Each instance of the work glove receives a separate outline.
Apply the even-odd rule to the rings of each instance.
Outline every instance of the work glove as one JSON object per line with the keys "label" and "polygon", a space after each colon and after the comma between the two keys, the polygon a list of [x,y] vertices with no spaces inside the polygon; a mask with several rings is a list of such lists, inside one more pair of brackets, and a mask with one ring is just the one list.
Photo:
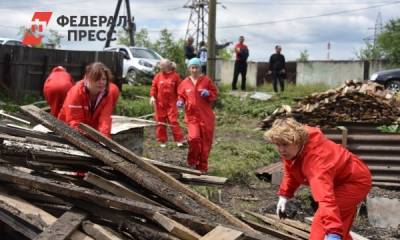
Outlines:
{"label": "work glove", "polygon": [[342,240],[342,237],[339,235],[337,234],[331,233],[326,235],[324,240]]}
{"label": "work glove", "polygon": [[208,90],[207,89],[203,89],[200,94],[200,96],[204,97],[208,97],[210,94]]}
{"label": "work glove", "polygon": [[184,106],[184,102],[182,100],[178,100],[176,104],[177,107],[179,108],[183,108]]}
{"label": "work glove", "polygon": [[283,214],[284,215],[286,208],[286,204],[288,200],[286,197],[280,196],[279,197],[279,198],[277,206],[276,213],[279,218],[282,218]]}
{"label": "work glove", "polygon": [[149,100],[150,105],[154,105],[156,101],[154,97],[152,95],[150,98],[150,102]]}

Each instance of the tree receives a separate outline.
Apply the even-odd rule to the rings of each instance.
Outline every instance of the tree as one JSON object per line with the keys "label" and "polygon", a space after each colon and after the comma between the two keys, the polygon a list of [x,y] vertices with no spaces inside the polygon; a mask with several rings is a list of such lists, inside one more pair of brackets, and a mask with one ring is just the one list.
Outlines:
{"label": "tree", "polygon": [[400,18],[399,18],[395,20],[393,19],[391,20],[385,25],[384,30],[377,38],[377,42],[380,48],[383,50],[385,58],[389,60],[391,63],[395,64],[399,64],[400,62]]}
{"label": "tree", "polygon": [[365,40],[365,46],[360,49],[359,50],[356,54],[357,58],[361,60],[370,60],[368,61],[377,60],[382,60],[384,57],[384,53],[380,46],[376,44],[370,43],[369,41]]}
{"label": "tree", "polygon": [[[143,28],[139,30],[141,31],[135,32],[135,46],[139,47],[143,47],[152,48],[152,44],[149,37],[147,29]],[[117,43],[121,45],[127,45],[128,47],[129,43],[130,45],[128,32],[122,29],[117,32]]]}
{"label": "tree", "polygon": [[160,53],[163,57],[175,62],[177,65],[177,70],[181,75],[185,75],[186,71],[184,52],[183,53],[184,40],[181,39],[176,41],[173,37],[171,33],[166,29],[163,29],[160,33],[159,38],[154,44],[153,46],[156,51]]}
{"label": "tree", "polygon": [[307,62],[309,59],[309,54],[307,49],[304,49],[304,50],[300,52],[300,55],[298,59],[296,60],[299,62]]}

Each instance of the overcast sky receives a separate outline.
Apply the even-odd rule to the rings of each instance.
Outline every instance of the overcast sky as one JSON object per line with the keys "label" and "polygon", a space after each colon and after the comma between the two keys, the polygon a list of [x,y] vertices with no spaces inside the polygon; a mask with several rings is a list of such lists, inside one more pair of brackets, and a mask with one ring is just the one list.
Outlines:
{"label": "overcast sky", "polygon": [[[327,43],[331,42],[331,58],[337,60],[347,60],[355,58],[355,51],[363,45],[363,39],[374,36],[374,28],[378,14],[380,13],[383,25],[390,19],[400,18],[400,1],[388,0],[219,0],[220,4],[217,9],[217,30],[216,37],[219,42],[228,41],[236,42],[239,35],[244,35],[250,50],[250,60],[263,61],[268,59],[276,44],[282,45],[284,54],[288,60],[294,60],[299,57],[301,51],[307,48],[311,60],[327,60]],[[22,26],[29,26],[34,11],[52,11],[53,15],[47,28],[60,31],[65,37],[62,41],[62,49],[89,50],[102,50],[104,42],[68,41],[66,35],[69,27],[62,27],[57,24],[57,17],[62,15],[69,16],[73,15],[82,16],[112,16],[117,0],[0,0],[0,37],[17,38],[18,28]],[[158,37],[159,30],[166,28],[170,29],[176,39],[184,37],[190,13],[189,9],[181,7],[189,1],[185,0],[131,0],[131,10],[136,20],[137,28],[147,28],[153,40]]]}

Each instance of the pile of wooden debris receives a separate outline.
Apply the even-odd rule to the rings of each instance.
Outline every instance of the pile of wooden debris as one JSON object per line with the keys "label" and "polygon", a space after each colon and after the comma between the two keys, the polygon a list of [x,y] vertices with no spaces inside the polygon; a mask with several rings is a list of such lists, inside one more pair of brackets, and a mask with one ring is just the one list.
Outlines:
{"label": "pile of wooden debris", "polygon": [[385,89],[382,85],[370,82],[366,83],[350,81],[347,81],[344,85],[338,88],[329,90],[325,92],[312,94],[299,101],[295,107],[285,106],[277,109],[270,115],[263,120],[262,125],[263,129],[269,128],[276,119],[290,116],[295,118],[300,122],[315,126],[330,127],[343,123],[365,123],[390,124],[399,119],[400,112],[393,94]]}
{"label": "pile of wooden debris", "polygon": [[199,194],[183,183],[223,184],[227,179],[210,176],[201,176],[198,171],[166,164],[141,157],[112,140],[104,137],[93,129],[86,125],[79,126],[85,135],[81,134],[35,106],[30,105],[20,108],[28,116],[22,123],[36,122],[51,130],[54,134],[37,132],[26,129],[4,125],[0,127],[0,223],[0,234],[7,239],[80,239],[84,240],[97,239],[168,239],[172,240],[181,239],[224,239],[228,240],[241,239],[279,239],[286,234],[281,229],[263,228],[257,230]]}

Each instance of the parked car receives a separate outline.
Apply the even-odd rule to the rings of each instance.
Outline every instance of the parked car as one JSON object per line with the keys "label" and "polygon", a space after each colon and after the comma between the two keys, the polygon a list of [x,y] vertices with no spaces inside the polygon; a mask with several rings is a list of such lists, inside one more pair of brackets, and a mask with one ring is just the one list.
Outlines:
{"label": "parked car", "polygon": [[0,45],[4,45],[19,46],[24,46],[22,42],[22,41],[14,39],[4,38],[0,38]]}
{"label": "parked car", "polygon": [[116,46],[103,49],[106,51],[114,51],[119,52],[124,55],[123,68],[123,77],[126,83],[133,85],[139,83],[150,83],[155,74],[155,68],[162,58],[157,52],[148,48],[138,47]]}
{"label": "parked car", "polygon": [[385,86],[385,88],[396,92],[400,91],[400,68],[396,69],[395,69],[380,71],[375,73],[371,75],[370,80],[383,85]]}

